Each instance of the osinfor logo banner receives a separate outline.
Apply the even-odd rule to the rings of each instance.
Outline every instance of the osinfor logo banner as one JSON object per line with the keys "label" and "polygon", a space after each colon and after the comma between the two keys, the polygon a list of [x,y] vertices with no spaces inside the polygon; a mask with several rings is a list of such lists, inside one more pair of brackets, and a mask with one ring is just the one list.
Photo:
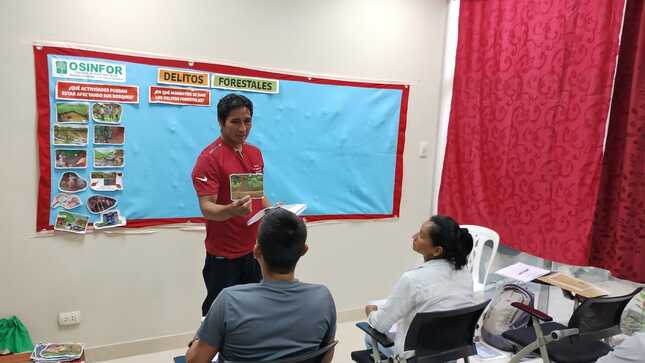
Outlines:
{"label": "osinfor logo banner", "polygon": [[126,82],[126,64],[122,63],[111,63],[77,59],[70,59],[52,58],[52,76],[59,78],[67,78],[116,82]]}

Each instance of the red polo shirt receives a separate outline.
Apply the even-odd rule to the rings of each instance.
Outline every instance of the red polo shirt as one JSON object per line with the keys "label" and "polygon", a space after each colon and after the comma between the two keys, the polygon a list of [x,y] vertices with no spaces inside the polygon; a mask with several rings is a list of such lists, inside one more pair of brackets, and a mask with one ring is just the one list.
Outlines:
{"label": "red polo shirt", "polygon": [[[241,153],[236,151],[231,147],[225,144],[218,138],[201,152],[193,169],[192,176],[193,185],[199,197],[213,195],[217,195],[217,204],[231,204],[230,179],[230,174],[253,173],[263,173],[264,164],[261,152],[258,148],[249,144],[243,144]],[[205,244],[207,252],[212,255],[230,258],[236,258],[247,254],[252,251],[257,238],[258,222],[250,226],[246,225],[247,220],[262,208],[262,199],[252,199],[252,212],[242,217],[233,217],[221,222],[208,220],[206,224],[206,235]]]}

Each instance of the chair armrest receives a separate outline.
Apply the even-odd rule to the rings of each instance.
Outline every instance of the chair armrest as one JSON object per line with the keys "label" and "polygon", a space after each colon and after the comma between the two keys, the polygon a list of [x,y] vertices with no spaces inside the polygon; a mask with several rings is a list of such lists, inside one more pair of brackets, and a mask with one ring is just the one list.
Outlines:
{"label": "chair armrest", "polygon": [[554,319],[545,313],[530,306],[519,302],[514,302],[510,305],[525,312],[534,317],[543,321],[551,321]]}
{"label": "chair armrest", "polygon": [[384,347],[390,347],[394,345],[394,342],[386,335],[378,331],[373,328],[366,322],[360,322],[355,324],[359,329],[363,330],[366,334],[375,339],[378,343]]}

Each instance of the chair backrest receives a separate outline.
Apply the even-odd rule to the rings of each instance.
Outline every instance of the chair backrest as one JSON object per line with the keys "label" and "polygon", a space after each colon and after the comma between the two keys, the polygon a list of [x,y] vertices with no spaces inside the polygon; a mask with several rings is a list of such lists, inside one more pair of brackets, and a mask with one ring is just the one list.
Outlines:
{"label": "chair backrest", "polygon": [[[473,249],[468,258],[467,266],[473,277],[473,285],[474,291],[483,291],[486,283],[487,277],[489,273],[500,242],[499,234],[493,230],[485,227],[474,225],[462,225],[459,227],[468,229],[473,238]],[[480,278],[480,267],[482,263],[483,253],[482,253],[487,242],[490,242],[492,250],[490,256],[486,262],[484,262],[485,270],[484,276]]]}
{"label": "chair backrest", "polygon": [[616,297],[604,297],[589,299],[585,300],[573,313],[568,324],[569,328],[578,328],[580,332],[580,336],[588,336],[594,339],[601,339],[616,335],[621,332],[620,327],[621,316],[626,306],[632,298],[642,290],[641,286],[629,294]]}
{"label": "chair backrest", "polygon": [[305,353],[279,359],[278,360],[261,362],[257,361],[237,361],[221,360],[222,363],[320,363],[326,353],[333,349],[338,342],[338,339],[317,350]]}
{"label": "chair backrest", "polygon": [[455,310],[420,313],[416,314],[411,324],[405,339],[404,350],[408,351],[415,350],[415,357],[411,360],[418,363],[430,363],[454,360],[476,354],[476,349],[472,339],[480,316],[490,301],[489,300],[480,304]]}

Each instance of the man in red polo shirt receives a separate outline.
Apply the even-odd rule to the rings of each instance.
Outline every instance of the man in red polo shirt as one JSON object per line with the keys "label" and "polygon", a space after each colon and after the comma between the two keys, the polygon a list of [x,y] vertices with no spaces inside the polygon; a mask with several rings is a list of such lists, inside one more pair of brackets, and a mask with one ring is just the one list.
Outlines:
{"label": "man in red polo shirt", "polygon": [[231,93],[219,100],[217,108],[221,136],[203,150],[197,160],[192,173],[193,184],[197,193],[202,214],[207,219],[205,244],[207,253],[202,274],[207,290],[207,295],[202,305],[202,316],[206,316],[212,303],[221,290],[232,285],[259,282],[262,278],[260,268],[252,253],[257,237],[258,222],[247,227],[247,220],[259,210],[270,205],[266,198],[252,200],[249,196],[236,200],[231,199],[230,174],[252,174],[263,173],[264,164],[261,152],[258,148],[245,142],[250,132],[252,125],[253,104],[247,97]]}

